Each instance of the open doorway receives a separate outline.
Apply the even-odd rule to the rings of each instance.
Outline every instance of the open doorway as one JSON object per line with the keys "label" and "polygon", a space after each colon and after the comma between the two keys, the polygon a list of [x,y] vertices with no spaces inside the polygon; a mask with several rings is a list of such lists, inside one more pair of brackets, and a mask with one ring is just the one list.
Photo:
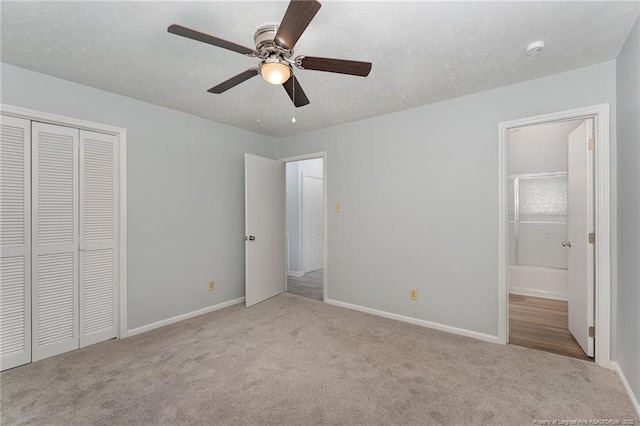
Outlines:
{"label": "open doorway", "polygon": [[287,243],[287,292],[318,300],[324,300],[324,290],[323,286],[324,276],[324,214],[324,158],[314,158],[295,161],[286,162],[286,221]]}
{"label": "open doorway", "polygon": [[[527,299],[545,302],[539,309],[551,316],[564,316],[556,310],[558,302],[566,302],[567,329],[585,354],[578,357],[593,359],[599,366],[610,367],[611,343],[610,301],[611,297],[611,232],[609,120],[609,105],[604,104],[499,123],[498,215],[499,229],[498,247],[499,331],[499,343],[513,343],[518,336],[511,322],[522,320],[509,315],[510,308]],[[533,131],[544,129],[539,125],[559,128],[565,126],[568,133],[566,172],[556,166],[515,176],[517,171],[510,167],[510,150],[509,137],[526,129]],[[525,156],[531,161],[536,156],[552,161],[558,159],[558,154],[545,153],[538,145]],[[543,187],[555,186],[555,195],[546,194],[547,203],[555,204],[551,211],[538,196]],[[572,157],[582,170],[574,180],[583,191],[572,195],[572,175],[576,176],[576,171],[572,169]],[[562,289],[564,264],[566,263],[566,301]],[[548,323],[538,325],[543,335],[551,328]],[[520,277],[513,266],[525,268],[526,276]],[[564,190],[566,184],[567,201],[557,201]],[[557,279],[554,283],[541,276],[542,272]],[[537,341],[527,346],[546,350]],[[522,310],[535,316],[525,302]],[[572,212],[581,212],[577,220],[572,220]],[[567,219],[562,220],[565,205]],[[562,251],[566,252],[567,259],[563,259]],[[579,148],[571,153],[571,146]],[[546,322],[538,316],[538,322]],[[520,323],[526,328],[532,325]]]}
{"label": "open doorway", "polygon": [[[593,135],[593,118],[582,118],[511,128],[508,132],[509,271],[508,276],[509,302],[509,343],[591,361],[593,354],[593,341],[581,330],[594,324],[593,271],[594,267],[593,244],[589,244],[587,233],[593,231],[593,156],[589,154],[589,141]],[[584,227],[584,238],[578,237]]]}

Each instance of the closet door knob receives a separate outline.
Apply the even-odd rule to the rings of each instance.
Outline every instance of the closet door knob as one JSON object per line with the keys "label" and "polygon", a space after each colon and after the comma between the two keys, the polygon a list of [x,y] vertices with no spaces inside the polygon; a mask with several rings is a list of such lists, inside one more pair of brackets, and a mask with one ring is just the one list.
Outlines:
{"label": "closet door knob", "polygon": [[562,241],[561,245],[563,246],[561,247],[566,247],[571,248],[571,245],[572,247],[571,241]]}

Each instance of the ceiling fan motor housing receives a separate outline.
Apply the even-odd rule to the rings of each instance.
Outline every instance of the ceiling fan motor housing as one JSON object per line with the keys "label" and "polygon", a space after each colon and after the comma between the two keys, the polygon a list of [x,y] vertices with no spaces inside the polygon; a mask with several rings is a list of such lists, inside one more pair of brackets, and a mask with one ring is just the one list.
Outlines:
{"label": "ceiling fan motor housing", "polygon": [[262,59],[260,69],[261,74],[262,72],[262,66],[266,64],[276,63],[285,65],[291,70],[291,61],[287,60],[293,55],[293,50],[285,50],[279,47],[274,43],[274,39],[277,33],[279,26],[274,24],[260,26],[254,33],[254,40],[256,47],[256,52],[255,56]]}
{"label": "ceiling fan motor housing", "polygon": [[293,49],[285,49],[276,45],[274,40],[279,28],[278,24],[271,24],[267,25],[263,25],[256,30],[254,34],[254,40],[256,47],[256,51],[255,56],[262,59],[266,59],[272,57],[278,57],[287,60],[293,55]]}
{"label": "ceiling fan motor housing", "polygon": [[273,42],[278,30],[279,26],[276,24],[271,24],[269,25],[264,25],[260,27],[255,31],[254,36],[254,40],[256,48],[258,51],[265,48],[274,48],[274,44]]}

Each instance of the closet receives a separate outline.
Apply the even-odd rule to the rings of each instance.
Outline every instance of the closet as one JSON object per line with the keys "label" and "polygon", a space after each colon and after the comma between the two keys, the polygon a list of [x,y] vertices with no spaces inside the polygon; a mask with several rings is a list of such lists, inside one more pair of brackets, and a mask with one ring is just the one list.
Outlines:
{"label": "closet", "polygon": [[0,366],[2,370],[117,337],[118,217],[118,136],[2,115],[0,137]]}

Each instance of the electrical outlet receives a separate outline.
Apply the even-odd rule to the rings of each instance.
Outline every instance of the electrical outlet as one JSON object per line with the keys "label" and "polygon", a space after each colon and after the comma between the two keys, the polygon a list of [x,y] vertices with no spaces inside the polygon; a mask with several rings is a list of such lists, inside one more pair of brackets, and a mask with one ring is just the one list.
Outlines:
{"label": "electrical outlet", "polygon": [[419,300],[418,299],[418,290],[414,288],[411,288],[410,291],[410,300],[415,301]]}
{"label": "electrical outlet", "polygon": [[215,280],[210,280],[208,283],[208,288],[210,291],[215,290]]}

